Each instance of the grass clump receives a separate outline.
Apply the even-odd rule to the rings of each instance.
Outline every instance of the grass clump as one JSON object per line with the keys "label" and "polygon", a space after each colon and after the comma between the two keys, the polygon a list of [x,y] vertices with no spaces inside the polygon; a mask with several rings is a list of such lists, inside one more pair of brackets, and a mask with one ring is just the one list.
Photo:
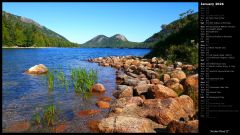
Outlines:
{"label": "grass clump", "polygon": [[49,91],[53,91],[54,85],[54,70],[49,70],[47,76],[48,89]]}
{"label": "grass clump", "polygon": [[68,81],[63,71],[61,70],[56,72],[56,76],[57,80],[61,87],[65,87],[67,93],[68,91],[68,87],[69,89],[68,82]]}
{"label": "grass clump", "polygon": [[49,107],[48,105],[44,111],[44,119],[48,126],[53,125],[55,117],[55,106],[53,105],[49,105]]}
{"label": "grass clump", "polygon": [[91,68],[88,72],[85,68],[73,68],[75,69],[71,69],[71,78],[74,88],[75,92],[77,93],[81,93],[90,92],[90,89],[93,84],[96,83],[97,79],[97,71],[92,69]]}
{"label": "grass clump", "polygon": [[38,113],[34,115],[32,119],[34,123],[34,124],[39,125],[41,124],[41,117],[39,113]]}

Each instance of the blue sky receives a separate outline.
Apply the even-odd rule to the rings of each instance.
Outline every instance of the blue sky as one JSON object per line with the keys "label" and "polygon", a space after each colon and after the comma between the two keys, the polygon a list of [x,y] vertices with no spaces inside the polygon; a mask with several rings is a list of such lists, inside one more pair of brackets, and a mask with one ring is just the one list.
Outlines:
{"label": "blue sky", "polygon": [[196,13],[198,10],[198,3],[194,2],[177,2],[179,3],[172,2],[168,3],[164,2],[152,2],[132,3],[128,2],[122,3],[112,2],[114,3],[106,2],[96,3],[78,2],[68,3],[34,2],[30,3],[24,2],[4,2],[3,5],[3,10],[11,13],[17,15],[26,17],[34,20],[40,24],[56,32],[65,37],[69,40],[76,43],[83,43],[91,39],[96,36],[101,34],[105,35],[109,37],[118,34],[123,34],[130,41],[141,42],[160,30],[162,24],[167,24],[179,18],[179,14],[188,10],[193,9]]}

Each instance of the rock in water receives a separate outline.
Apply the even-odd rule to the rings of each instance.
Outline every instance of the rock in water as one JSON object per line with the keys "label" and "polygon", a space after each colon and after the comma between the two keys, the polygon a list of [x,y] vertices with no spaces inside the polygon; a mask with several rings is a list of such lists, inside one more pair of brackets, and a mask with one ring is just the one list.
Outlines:
{"label": "rock in water", "polygon": [[21,122],[17,122],[9,126],[7,129],[8,132],[23,132],[29,129],[31,124],[27,121],[19,121]]}
{"label": "rock in water", "polygon": [[42,64],[38,64],[40,65],[36,65],[32,67],[25,71],[25,73],[30,74],[44,74],[48,72],[48,70],[46,66]]}
{"label": "rock in water", "polygon": [[90,120],[87,122],[88,128],[92,131],[90,132],[97,133],[99,132],[98,127],[98,123],[99,125],[100,120]]}
{"label": "rock in water", "polygon": [[99,108],[106,109],[110,108],[110,104],[108,102],[102,101],[97,101],[97,103],[96,103]]}
{"label": "rock in water", "polygon": [[198,120],[189,121],[183,122],[173,120],[173,121],[170,122],[167,127],[167,131],[170,133],[198,133],[198,124],[199,124]]}
{"label": "rock in water", "polygon": [[106,91],[106,90],[103,84],[97,83],[98,84],[94,84],[91,89],[93,93],[94,92],[101,92],[99,93],[104,92]]}
{"label": "rock in water", "polygon": [[100,112],[102,111],[100,110],[95,110],[91,109],[89,110],[83,110],[78,112],[77,115],[81,117],[88,116],[95,115]]}

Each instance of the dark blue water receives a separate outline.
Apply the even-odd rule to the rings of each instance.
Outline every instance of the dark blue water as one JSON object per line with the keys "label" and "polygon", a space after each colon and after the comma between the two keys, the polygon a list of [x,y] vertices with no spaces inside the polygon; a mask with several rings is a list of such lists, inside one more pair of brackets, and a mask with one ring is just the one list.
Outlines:
{"label": "dark blue water", "polygon": [[[2,122],[4,130],[16,121],[23,121],[25,120],[30,121],[33,115],[39,112],[41,113],[47,105],[54,103],[56,105],[59,116],[55,123],[66,123],[68,124],[66,132],[89,132],[86,126],[86,121],[92,119],[99,119],[106,116],[109,110],[107,109],[102,109],[102,112],[97,115],[92,117],[80,118],[76,115],[80,110],[89,109],[99,109],[95,104],[99,96],[107,96],[112,97],[112,92],[116,89],[115,78],[115,69],[108,67],[102,67],[95,63],[89,63],[86,59],[92,58],[110,56],[127,56],[125,55],[143,56],[150,51],[147,49],[121,49],[99,48],[57,48],[40,48],[38,49],[3,49],[2,54],[2,99],[2,108],[3,118]],[[44,79],[45,75],[35,76],[24,74],[23,72],[29,68],[38,64],[43,64],[52,69],[57,69],[62,68],[66,75],[70,75],[70,68],[79,67],[84,67],[88,69],[96,69],[98,72],[98,82],[103,84],[107,90],[104,95],[94,95],[87,99],[85,99],[75,93],[71,87],[67,93],[65,89],[59,87],[55,88],[53,92],[49,94],[46,80]],[[30,132],[34,131],[39,132],[44,131],[49,132],[47,128],[43,127],[40,129],[33,126],[30,130]]]}

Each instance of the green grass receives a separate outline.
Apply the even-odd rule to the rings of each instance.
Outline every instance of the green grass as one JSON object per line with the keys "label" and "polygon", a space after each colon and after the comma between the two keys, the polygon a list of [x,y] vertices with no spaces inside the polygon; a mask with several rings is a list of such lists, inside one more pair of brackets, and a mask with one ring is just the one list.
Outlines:
{"label": "green grass", "polygon": [[39,125],[41,124],[41,117],[39,113],[38,113],[34,115],[32,119],[34,123],[34,124]]}
{"label": "green grass", "polygon": [[80,67],[81,68],[74,68],[70,70],[71,74],[70,76],[71,80],[67,78],[67,77],[61,69],[57,70],[52,70],[50,69],[47,75],[47,80],[48,90],[52,92],[55,86],[54,85],[62,87],[65,87],[67,93],[68,91],[70,86],[73,86],[76,93],[81,93],[85,95],[86,95],[86,92],[90,92],[91,87],[96,83],[97,79],[97,71],[93,69],[88,70]]}
{"label": "green grass", "polygon": [[49,126],[54,124],[55,116],[55,112],[56,114],[55,110],[55,106],[53,105],[49,105],[45,108],[44,113],[44,119],[48,126]]}
{"label": "green grass", "polygon": [[49,91],[53,91],[54,85],[54,70],[49,70],[47,76],[48,89]]}
{"label": "green grass", "polygon": [[67,93],[69,88],[69,87],[67,78],[63,71],[61,69],[58,71],[56,71],[56,76],[58,84],[60,84],[61,87],[65,87]]}
{"label": "green grass", "polygon": [[74,87],[75,92],[77,93],[81,93],[90,92],[90,89],[95,82],[96,84],[97,78],[97,71],[92,69],[91,68],[88,72],[85,68],[73,68],[75,69],[71,69],[71,80]]}

